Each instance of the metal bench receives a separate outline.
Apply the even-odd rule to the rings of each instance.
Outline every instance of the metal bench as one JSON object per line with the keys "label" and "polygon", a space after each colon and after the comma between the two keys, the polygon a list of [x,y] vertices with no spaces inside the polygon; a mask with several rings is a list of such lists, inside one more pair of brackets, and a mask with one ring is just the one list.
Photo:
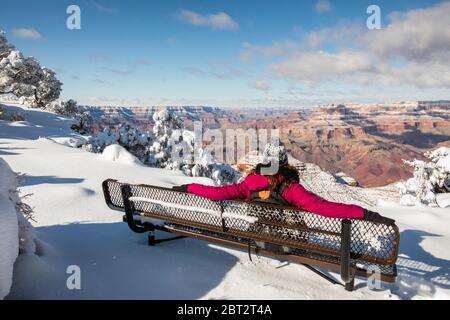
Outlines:
{"label": "metal bench", "polygon": [[[283,259],[302,264],[334,284],[343,284],[348,291],[354,290],[354,276],[368,277],[378,276],[381,281],[394,282],[397,275],[396,265],[399,243],[399,231],[396,225],[391,226],[360,220],[337,219],[327,218],[289,206],[273,205],[238,200],[228,201],[214,201],[194,195],[156,186],[128,184],[109,179],[103,182],[103,190],[106,203],[111,209],[124,212],[124,220],[133,231],[139,233],[148,232],[148,243],[151,245],[187,236],[212,242],[247,249],[252,252]],[[166,239],[155,239],[155,229],[175,234],[177,237]],[[316,267],[339,272],[343,283],[320,271]]]}

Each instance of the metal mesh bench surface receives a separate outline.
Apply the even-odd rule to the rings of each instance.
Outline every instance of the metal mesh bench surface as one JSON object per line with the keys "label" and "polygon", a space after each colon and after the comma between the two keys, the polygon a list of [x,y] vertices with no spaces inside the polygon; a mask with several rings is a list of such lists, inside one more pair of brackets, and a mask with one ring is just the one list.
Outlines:
{"label": "metal mesh bench surface", "polygon": [[[189,230],[190,233],[203,234],[215,238],[228,239],[236,243],[244,243],[251,240],[256,241],[266,242],[290,248],[291,254],[314,255],[316,260],[327,259],[334,264],[339,264],[339,259],[341,252],[341,219],[329,218],[324,217],[292,207],[277,205],[272,205],[238,200],[228,201],[214,201],[191,194],[180,192],[165,188],[145,185],[137,185],[129,184],[131,196],[127,200],[132,204],[134,213],[144,217],[148,217],[162,221],[177,231]],[[360,220],[352,220],[351,227],[350,257],[354,263],[364,270],[376,265],[384,274],[395,276],[395,263],[397,259],[399,242],[399,231],[396,225],[391,226]],[[103,183],[105,199],[109,207],[115,210],[124,211],[124,201],[121,188],[124,183],[109,179]]]}

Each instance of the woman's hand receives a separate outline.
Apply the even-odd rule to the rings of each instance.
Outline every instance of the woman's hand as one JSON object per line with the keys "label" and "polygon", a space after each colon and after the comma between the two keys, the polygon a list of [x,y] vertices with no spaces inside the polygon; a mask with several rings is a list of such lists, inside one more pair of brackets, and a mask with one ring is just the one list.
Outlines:
{"label": "woman's hand", "polygon": [[183,192],[186,193],[188,192],[187,187],[188,189],[188,185],[186,184],[184,184],[180,186],[174,186],[173,185],[172,190],[179,192]]}
{"label": "woman's hand", "polygon": [[364,209],[364,220],[376,223],[384,224],[389,225],[393,225],[395,224],[395,220],[385,217],[381,216],[379,213],[371,211],[367,209]]}

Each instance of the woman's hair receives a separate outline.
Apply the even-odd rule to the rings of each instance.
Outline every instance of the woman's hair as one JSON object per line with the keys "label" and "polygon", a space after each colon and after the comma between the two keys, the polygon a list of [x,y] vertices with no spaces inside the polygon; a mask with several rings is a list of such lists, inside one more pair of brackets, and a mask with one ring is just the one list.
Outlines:
{"label": "woman's hair", "polygon": [[[274,174],[269,175],[265,175],[269,180],[269,190],[273,190],[282,183],[285,183],[289,187],[293,183],[298,183],[299,181],[298,170],[294,166],[287,164],[279,167],[278,171]],[[261,171],[262,168],[269,168],[271,164],[266,164],[258,163],[253,169],[249,171],[248,175],[255,174],[262,174]]]}

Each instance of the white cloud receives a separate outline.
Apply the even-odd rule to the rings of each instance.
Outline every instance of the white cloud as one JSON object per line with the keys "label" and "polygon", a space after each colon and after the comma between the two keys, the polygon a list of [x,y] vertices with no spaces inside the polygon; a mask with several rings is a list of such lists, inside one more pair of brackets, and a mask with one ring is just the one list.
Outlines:
{"label": "white cloud", "polygon": [[335,26],[312,31],[306,34],[305,37],[306,45],[311,48],[317,48],[325,44],[332,44],[336,45],[340,47],[346,46],[350,46],[354,44],[359,42],[360,40],[365,34],[367,30],[365,24],[361,23],[352,22],[350,23],[342,23]]}
{"label": "white cloud", "polygon": [[[337,83],[360,84],[368,86],[378,85],[391,86],[389,85],[402,86],[406,85],[412,88],[450,88],[450,18],[450,2],[445,2],[429,8],[411,10],[404,13],[397,13],[390,15],[390,23],[382,30],[362,30],[356,27],[340,27],[317,30],[307,34],[303,43],[297,45],[296,49],[285,52],[283,61],[271,65],[270,69],[282,78],[307,83],[317,83],[325,81]],[[319,48],[328,43],[335,44],[333,51],[327,51]]]}
{"label": "white cloud", "polygon": [[32,28],[15,28],[13,29],[12,30],[12,35],[19,38],[30,39],[34,40],[38,40],[42,39],[42,35],[36,30]]}
{"label": "white cloud", "polygon": [[224,12],[221,12],[213,14],[201,14],[188,10],[180,10],[178,17],[180,20],[195,26],[199,26],[210,27],[216,30],[239,30],[239,24],[234,20],[230,16]]}
{"label": "white cloud", "polygon": [[256,81],[249,83],[249,87],[266,92],[270,90],[271,90],[271,86],[270,82],[263,80],[256,80]]}
{"label": "white cloud", "polygon": [[285,55],[295,51],[302,51],[320,48],[325,44],[332,44],[339,47],[352,46],[361,42],[360,39],[364,37],[367,30],[365,24],[361,23],[352,22],[350,23],[341,23],[335,26],[312,31],[308,33],[301,31],[297,32],[304,38],[304,42],[296,42],[291,40],[277,41],[274,42],[269,45],[257,45],[246,42],[242,43],[242,49],[240,53],[240,61],[247,63],[252,62],[255,57],[260,56],[268,58]]}
{"label": "white cloud", "polygon": [[261,55],[265,57],[269,57],[278,56],[282,55],[287,52],[287,51],[296,47],[295,43],[291,41],[284,41],[282,42],[275,42],[270,45],[266,46],[259,46],[246,42],[242,44],[242,50],[240,54],[240,60],[246,63],[251,62],[256,55]]}
{"label": "white cloud", "polygon": [[439,62],[430,61],[428,62],[423,62],[419,63],[415,62],[410,62],[403,66],[383,65],[375,71],[378,72],[371,78],[377,81],[389,85],[410,85],[420,89],[431,88],[450,88],[450,66],[447,64],[443,64]]}
{"label": "white cloud", "polygon": [[389,16],[390,24],[384,29],[373,32],[368,32],[364,43],[369,49],[382,58],[402,57],[408,60],[417,61],[421,61],[440,60],[449,62],[450,54],[450,2],[445,2],[430,8],[413,10],[403,13],[396,12]]}
{"label": "white cloud", "polygon": [[331,2],[327,0],[320,0],[316,2],[315,7],[315,11],[319,13],[323,13],[332,11],[333,8]]}
{"label": "white cloud", "polygon": [[370,58],[362,53],[346,51],[338,53],[330,53],[323,51],[317,51],[319,52],[298,53],[280,63],[274,64],[270,67],[280,76],[295,80],[307,82],[317,82],[327,80],[334,80],[337,76],[351,75],[357,73],[370,72],[372,67]]}

